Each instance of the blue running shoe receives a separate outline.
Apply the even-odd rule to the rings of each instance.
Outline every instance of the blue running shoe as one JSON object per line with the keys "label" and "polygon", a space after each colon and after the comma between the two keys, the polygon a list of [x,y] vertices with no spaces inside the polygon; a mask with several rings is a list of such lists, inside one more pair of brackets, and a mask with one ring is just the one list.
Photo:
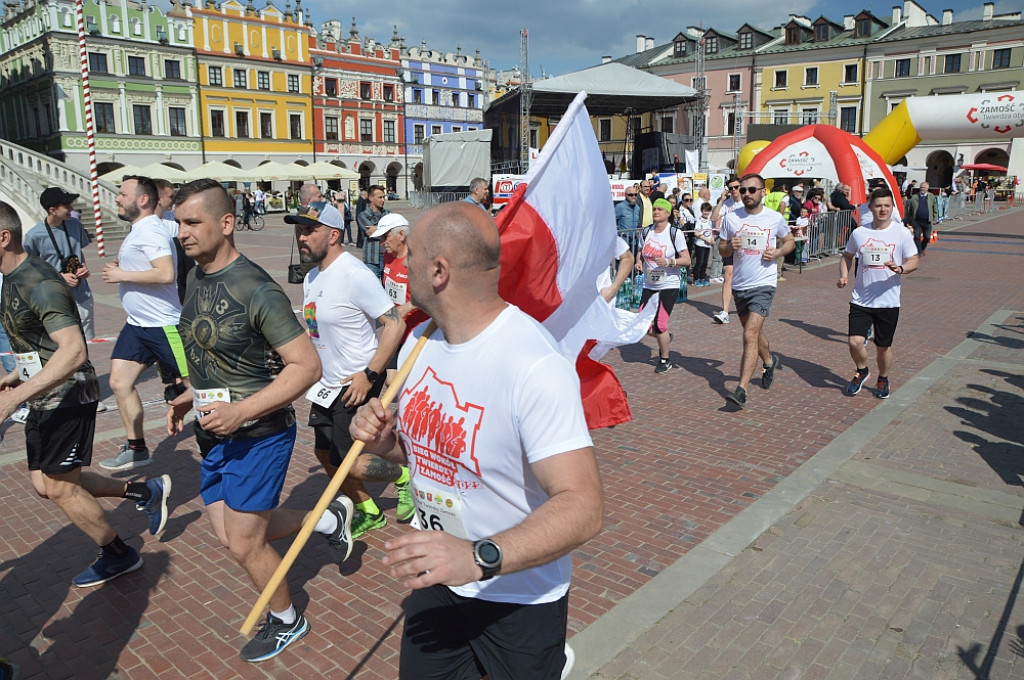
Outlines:
{"label": "blue running shoe", "polygon": [[129,552],[122,558],[116,558],[101,551],[99,558],[88,568],[76,576],[73,580],[73,584],[77,587],[90,587],[99,585],[136,570],[143,566],[143,560],[135,549],[128,547]]}
{"label": "blue running shoe", "polygon": [[152,494],[150,499],[144,503],[140,502],[136,504],[137,509],[146,512],[149,517],[149,534],[159,536],[164,529],[168,515],[167,502],[172,486],[170,476],[165,474],[158,478],[147,480],[146,484]]}
{"label": "blue running shoe", "polygon": [[310,627],[305,617],[299,614],[293,624],[285,624],[279,619],[268,613],[267,618],[253,640],[249,641],[241,650],[240,656],[243,660],[253,663],[261,662],[272,658],[280,653],[289,645],[305,636],[309,632]]}
{"label": "blue running shoe", "polygon": [[845,388],[845,394],[848,396],[854,396],[860,392],[863,385],[870,375],[870,370],[866,368],[863,372],[857,371],[854,376]]}
{"label": "blue running shoe", "polygon": [[876,398],[887,399],[890,395],[889,379],[880,377],[877,382],[875,393]]}

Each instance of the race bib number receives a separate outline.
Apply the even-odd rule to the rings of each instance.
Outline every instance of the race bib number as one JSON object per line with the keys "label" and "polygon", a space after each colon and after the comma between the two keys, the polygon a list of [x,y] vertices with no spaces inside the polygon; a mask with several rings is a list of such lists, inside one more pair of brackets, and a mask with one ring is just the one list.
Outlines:
{"label": "race bib number", "polygon": [[395,306],[405,304],[407,297],[407,285],[395,281],[387,278],[384,283],[385,291]]}
{"label": "race bib number", "polygon": [[193,404],[194,408],[200,408],[218,402],[231,403],[230,389],[216,387],[203,389],[192,388],[193,396]]}
{"label": "race bib number", "polygon": [[763,252],[767,250],[769,234],[762,231],[746,231],[740,234],[741,242],[741,248],[745,250]]}
{"label": "race bib number", "polygon": [[318,382],[306,393],[305,398],[309,401],[325,408],[329,408],[343,389],[343,387],[337,387],[333,388],[327,387]]}
{"label": "race bib number", "polygon": [[865,266],[873,268],[883,268],[885,262],[889,261],[889,250],[887,247],[878,245],[866,245],[861,250],[861,256]]}
{"label": "race bib number", "polygon": [[667,276],[665,269],[656,268],[648,271],[645,275],[648,281],[653,284],[658,284],[663,282]]}
{"label": "race bib number", "polygon": [[411,485],[411,492],[416,510],[416,528],[423,530],[431,530],[442,531],[458,538],[467,539],[467,533],[464,526],[462,513],[463,509],[461,496],[454,490],[422,481]]}
{"label": "race bib number", "polygon": [[41,361],[38,352],[30,352],[26,353],[16,353],[15,358],[19,377],[21,381],[26,381],[38,373],[42,368]]}

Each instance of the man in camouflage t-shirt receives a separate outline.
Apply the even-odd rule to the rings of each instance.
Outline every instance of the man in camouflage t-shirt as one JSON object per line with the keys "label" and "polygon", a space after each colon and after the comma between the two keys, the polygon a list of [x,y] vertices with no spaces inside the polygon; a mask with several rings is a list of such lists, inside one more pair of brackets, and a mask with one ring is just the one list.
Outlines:
{"label": "man in camouflage t-shirt", "polygon": [[150,514],[150,531],[155,534],[162,530],[166,517],[166,500],[171,484],[168,476],[143,482],[126,483],[81,469],[91,463],[96,408],[99,392],[95,371],[89,359],[77,307],[70,287],[50,264],[24,252],[20,220],[12,207],[0,201],[0,273],[4,274],[0,302],[0,318],[9,336],[17,360],[17,369],[0,380],[0,421],[8,417],[23,400],[29,403],[29,415],[25,423],[26,448],[31,481],[38,494],[55,502],[69,519],[101,547],[98,560],[72,580],[77,587],[98,585],[143,566],[140,555],[120,539],[108,521],[96,497],[131,498]]}
{"label": "man in camouflage t-shirt", "polygon": [[[191,391],[174,400],[168,413],[168,431],[172,435],[182,430],[184,417],[193,405],[200,416],[195,422],[196,440],[202,455],[200,492],[216,535],[247,572],[255,587],[264,589],[282,559],[268,542],[297,532],[306,518],[305,511],[277,508],[296,436],[295,414],[290,404],[317,383],[321,370],[319,358],[282,289],[266,272],[235,250],[233,239],[235,216],[230,197],[217,181],[206,179],[185,184],[176,195],[175,213],[182,247],[199,265],[189,274],[179,329],[188,365]],[[310,631],[308,622],[294,607],[285,581],[272,594],[269,614],[258,635],[241,649],[241,658],[254,663],[270,659]],[[346,559],[351,551],[351,501],[341,496],[321,516],[314,529],[327,535],[331,544]]]}

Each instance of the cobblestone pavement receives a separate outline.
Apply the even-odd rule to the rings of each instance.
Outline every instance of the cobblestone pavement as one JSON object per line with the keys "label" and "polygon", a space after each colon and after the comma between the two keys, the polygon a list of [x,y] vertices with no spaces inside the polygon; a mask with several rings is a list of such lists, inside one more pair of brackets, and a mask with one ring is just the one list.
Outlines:
{"label": "cobblestone pavement", "polygon": [[[853,368],[844,341],[849,290],[836,290],[837,258],[786,275],[766,328],[784,366],[770,392],[754,387],[743,412],[723,400],[739,369],[740,325],[710,323],[721,301],[718,287],[701,290],[672,317],[674,371],[654,375],[652,341],[618,350],[608,356],[629,394],[634,422],[594,434],[608,501],[603,533],[575,553],[575,582],[570,601],[570,632],[578,656],[574,677],[624,678],[861,677],[1012,677],[1023,668],[1024,620],[1017,596],[1021,573],[1022,431],[1024,316],[1024,233],[1017,210],[955,224],[929,250],[921,271],[906,277],[891,400],[840,395]],[[198,455],[190,437],[165,437],[159,380],[150,370],[139,388],[146,403],[146,433],[155,462],[140,473],[174,477],[173,514],[161,541],[145,535],[145,518],[127,503],[105,502],[115,527],[147,559],[144,569],[95,590],[73,589],[69,580],[93,558],[94,546],[49,503],[35,498],[25,472],[22,426],[5,422],[0,457],[0,569],[0,652],[22,665],[25,678],[395,678],[405,591],[380,568],[383,540],[407,530],[393,522],[394,490],[374,489],[391,520],[387,528],[369,533],[344,565],[333,564],[325,543],[314,536],[290,575],[291,589],[313,625],[311,634],[279,658],[254,667],[238,660],[239,627],[257,595],[209,530],[198,494]],[[311,507],[327,483],[314,458],[309,428],[301,428],[284,495],[286,507]],[[276,216],[263,232],[238,234],[240,250],[284,281],[291,231]],[[98,334],[114,336],[124,321],[115,289],[96,278]],[[118,416],[112,411],[98,415],[95,460],[114,454],[124,437]],[[112,344],[90,347],[105,389]],[[302,289],[284,284],[298,309]]]}

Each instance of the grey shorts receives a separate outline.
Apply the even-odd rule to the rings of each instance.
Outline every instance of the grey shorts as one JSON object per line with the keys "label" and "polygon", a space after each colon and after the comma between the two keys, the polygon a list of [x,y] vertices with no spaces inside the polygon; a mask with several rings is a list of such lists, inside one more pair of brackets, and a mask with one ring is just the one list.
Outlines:
{"label": "grey shorts", "polygon": [[769,316],[770,310],[777,288],[773,286],[762,286],[744,290],[733,290],[733,296],[739,317],[742,317],[752,312],[766,318]]}

